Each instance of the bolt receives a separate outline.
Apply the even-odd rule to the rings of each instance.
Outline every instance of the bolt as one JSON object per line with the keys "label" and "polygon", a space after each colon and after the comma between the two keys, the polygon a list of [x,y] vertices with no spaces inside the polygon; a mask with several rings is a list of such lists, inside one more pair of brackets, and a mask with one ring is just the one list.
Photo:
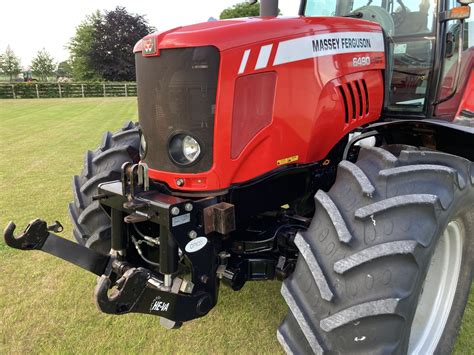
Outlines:
{"label": "bolt", "polygon": [[189,212],[193,210],[193,205],[190,203],[186,203],[185,205],[185,209],[188,213]]}
{"label": "bolt", "polygon": [[207,283],[209,280],[209,276],[205,275],[204,274],[201,278],[201,282],[203,282],[204,284],[208,284]]}
{"label": "bolt", "polygon": [[179,177],[176,181],[177,186],[179,186],[179,187],[183,186],[185,182],[184,179],[180,178]]}
{"label": "bolt", "polygon": [[194,239],[197,237],[197,232],[193,230],[190,230],[188,234],[189,238]]}
{"label": "bolt", "polygon": [[173,207],[171,210],[171,214],[175,216],[177,216],[180,212],[179,208],[177,207]]}

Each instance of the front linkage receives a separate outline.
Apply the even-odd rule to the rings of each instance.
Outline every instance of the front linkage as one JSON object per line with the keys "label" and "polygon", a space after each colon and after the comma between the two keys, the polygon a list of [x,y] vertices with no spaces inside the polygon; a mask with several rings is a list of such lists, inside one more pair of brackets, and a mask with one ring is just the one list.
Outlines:
{"label": "front linkage", "polygon": [[[59,223],[49,227],[44,221],[37,219],[31,222],[20,236],[14,237],[15,224],[10,222],[4,232],[6,244],[14,248],[24,250],[41,250],[70,262],[82,268],[100,276],[94,294],[95,303],[101,311],[111,314],[142,313],[162,316],[165,326],[174,327],[185,321],[204,316],[216,303],[217,298],[216,281],[216,263],[212,244],[204,237],[196,237],[203,234],[203,227],[197,223],[197,215],[205,206],[196,202],[162,194],[148,189],[147,167],[143,164],[132,165],[127,163],[122,168],[122,181],[115,181],[102,184],[96,197],[104,208],[109,208],[111,220],[111,254],[105,255],[60,237],[53,233],[63,231]],[[159,225],[159,238],[155,238],[159,251],[159,263],[156,270],[135,266],[127,260],[128,237],[124,226],[146,221]],[[172,276],[178,272],[179,251],[184,251],[191,264],[191,281]],[[207,203],[212,204],[212,199],[207,199]],[[141,251],[137,243],[137,250]]]}
{"label": "front linkage", "polygon": [[[275,232],[269,243],[249,242],[234,243],[234,247],[245,255],[247,250],[251,257],[244,258],[232,256],[223,250],[227,234],[235,230],[235,214],[233,205],[222,201],[217,197],[208,197],[197,200],[180,198],[149,189],[148,168],[144,163],[135,164],[125,163],[122,167],[122,180],[100,184],[98,194],[94,197],[109,214],[111,219],[111,252],[107,256],[53,234],[63,231],[59,221],[51,226],[39,219],[33,220],[21,235],[14,236],[15,224],[11,221],[3,233],[7,246],[23,250],[40,250],[63,259],[100,276],[94,294],[95,303],[102,312],[111,314],[142,313],[161,316],[161,324],[168,328],[179,327],[183,322],[206,315],[217,303],[218,284],[221,279],[236,290],[241,288],[247,279],[268,279],[288,274],[293,266],[283,257],[274,259],[258,257],[258,251],[271,249],[280,228]],[[143,238],[139,240],[130,231],[143,222],[148,226],[149,236],[139,233]],[[141,247],[142,242],[154,247],[145,253]],[[176,277],[190,272],[190,279]]]}

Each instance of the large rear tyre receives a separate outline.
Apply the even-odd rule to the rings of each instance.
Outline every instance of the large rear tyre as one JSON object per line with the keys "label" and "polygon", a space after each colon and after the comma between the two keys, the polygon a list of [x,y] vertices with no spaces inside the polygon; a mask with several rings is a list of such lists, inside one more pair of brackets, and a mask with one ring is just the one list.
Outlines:
{"label": "large rear tyre", "polygon": [[74,200],[69,206],[69,212],[73,226],[73,233],[78,243],[102,253],[108,254],[111,246],[110,237],[111,226],[109,217],[101,208],[98,201],[93,201],[92,197],[97,194],[98,184],[108,181],[119,180],[121,175],[121,166],[126,162],[139,162],[139,130],[138,125],[128,121],[122,129],[114,133],[105,132],[101,145],[94,151],[87,151],[84,160],[84,167],[81,174],[73,177],[72,185]]}
{"label": "large rear tyre", "polygon": [[439,152],[419,150],[413,147],[389,146],[384,148],[362,148],[356,165],[344,160],[339,165],[336,181],[328,193],[320,191],[316,194],[316,213],[308,230],[297,234],[295,242],[300,252],[295,272],[282,284],[282,294],[289,306],[289,312],[276,334],[286,352],[301,353],[407,353],[422,354],[451,352],[458,332],[471,285],[474,260],[474,166],[469,160]]}

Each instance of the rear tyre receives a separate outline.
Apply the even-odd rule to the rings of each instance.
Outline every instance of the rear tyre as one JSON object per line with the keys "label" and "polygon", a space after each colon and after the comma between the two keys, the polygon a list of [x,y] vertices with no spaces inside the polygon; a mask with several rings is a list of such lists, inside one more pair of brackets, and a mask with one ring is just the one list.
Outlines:
{"label": "rear tyre", "polygon": [[471,162],[459,157],[435,151],[423,151],[408,146],[389,146],[384,148],[362,148],[356,165],[344,160],[339,165],[336,181],[328,193],[319,190],[316,196],[316,213],[308,230],[297,234],[295,241],[300,253],[295,271],[282,285],[282,294],[289,307],[289,312],[276,334],[285,351],[298,353],[448,353],[452,350],[470,290],[474,260],[474,168]]}
{"label": "rear tyre", "polygon": [[121,166],[126,162],[139,162],[139,129],[137,124],[128,121],[122,129],[114,133],[105,132],[101,145],[94,151],[87,151],[84,160],[84,167],[81,174],[73,177],[72,185],[74,200],[69,206],[69,212],[73,226],[73,234],[78,243],[105,254],[110,252],[110,232],[111,228],[109,216],[102,209],[98,201],[93,201],[92,197],[97,194],[98,185],[103,182],[121,179]]}

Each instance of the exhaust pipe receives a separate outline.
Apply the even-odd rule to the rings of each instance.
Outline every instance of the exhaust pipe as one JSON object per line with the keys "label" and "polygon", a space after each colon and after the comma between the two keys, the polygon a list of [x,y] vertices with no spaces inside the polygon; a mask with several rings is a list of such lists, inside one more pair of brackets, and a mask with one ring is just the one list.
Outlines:
{"label": "exhaust pipe", "polygon": [[[260,16],[265,17],[274,17],[278,16],[279,11],[278,8],[278,0],[260,0]],[[257,1],[250,1],[254,3]]]}

